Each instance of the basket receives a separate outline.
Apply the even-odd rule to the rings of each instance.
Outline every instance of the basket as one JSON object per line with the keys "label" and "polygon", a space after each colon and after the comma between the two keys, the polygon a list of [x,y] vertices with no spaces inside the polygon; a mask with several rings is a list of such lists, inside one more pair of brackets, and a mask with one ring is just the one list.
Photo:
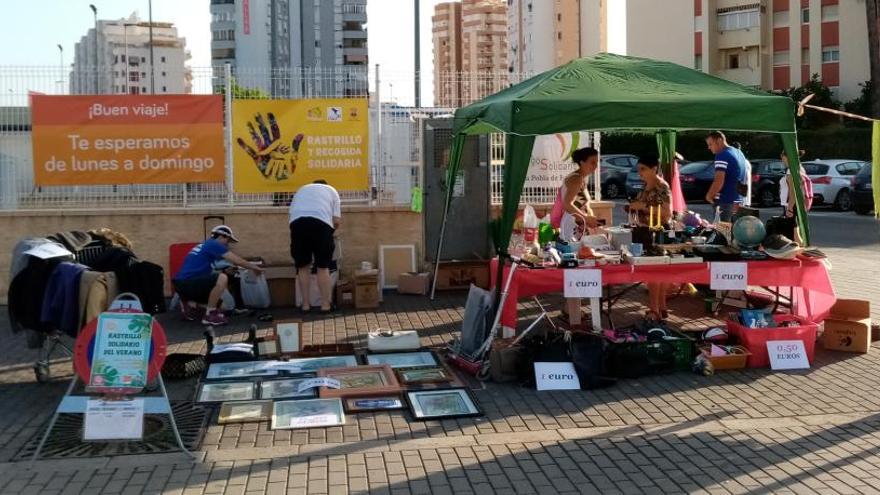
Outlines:
{"label": "basket", "polygon": [[[772,316],[777,326],[764,328],[752,328],[746,327],[738,322],[733,314],[727,322],[728,333],[731,337],[735,337],[751,354],[748,358],[747,363],[748,367],[754,368],[769,367],[770,361],[766,343],[770,341],[787,340],[799,340],[803,342],[808,361],[812,363],[814,358],[815,344],[817,339],[818,325],[798,316],[789,314],[776,314]],[[795,322],[798,326],[782,327],[785,322]]]}
{"label": "basket", "polygon": [[707,360],[712,363],[713,367],[716,371],[720,370],[741,369],[746,367],[748,358],[751,354],[748,349],[742,346],[732,346],[733,353],[723,356],[711,356],[711,346],[700,346],[700,351]]}

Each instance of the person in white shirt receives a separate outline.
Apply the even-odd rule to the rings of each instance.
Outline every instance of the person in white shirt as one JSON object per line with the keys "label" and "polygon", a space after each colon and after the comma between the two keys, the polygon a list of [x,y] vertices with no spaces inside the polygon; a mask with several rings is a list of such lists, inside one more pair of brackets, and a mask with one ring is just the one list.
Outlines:
{"label": "person in white shirt", "polygon": [[311,310],[309,297],[310,291],[310,276],[313,263],[317,269],[317,280],[321,295],[321,311],[328,314],[331,310],[332,296],[332,285],[329,269],[335,247],[334,235],[341,222],[341,205],[338,192],[323,180],[317,180],[313,183],[303,186],[296,192],[290,205],[289,218],[291,245],[291,252],[297,271],[297,280],[298,288],[303,295],[301,308],[304,313]]}

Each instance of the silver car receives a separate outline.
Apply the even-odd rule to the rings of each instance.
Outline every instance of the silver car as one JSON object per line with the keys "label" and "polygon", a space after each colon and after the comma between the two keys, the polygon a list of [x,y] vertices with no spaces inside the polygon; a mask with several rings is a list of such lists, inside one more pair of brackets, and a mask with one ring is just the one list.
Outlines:
{"label": "silver car", "polygon": [[850,211],[853,206],[853,179],[865,162],[857,160],[834,159],[830,160],[818,160],[802,163],[813,184],[814,205],[831,204],[838,211]]}

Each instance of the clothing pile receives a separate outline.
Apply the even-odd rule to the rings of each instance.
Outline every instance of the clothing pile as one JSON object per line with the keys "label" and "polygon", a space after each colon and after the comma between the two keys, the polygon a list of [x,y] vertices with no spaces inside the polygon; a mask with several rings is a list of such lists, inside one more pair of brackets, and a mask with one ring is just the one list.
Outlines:
{"label": "clothing pile", "polygon": [[[30,238],[20,241],[13,250],[8,297],[8,310],[13,330],[29,329],[42,333],[58,330],[74,338],[81,327],[106,310],[118,293],[130,291],[139,297],[145,311],[153,314],[165,311],[164,290],[164,274],[161,267],[149,262],[139,260],[131,250],[131,244],[126,237],[108,229],[88,232],[76,231],[58,233],[46,238]],[[68,250],[72,255],[44,259],[24,253],[29,250],[47,244]]]}

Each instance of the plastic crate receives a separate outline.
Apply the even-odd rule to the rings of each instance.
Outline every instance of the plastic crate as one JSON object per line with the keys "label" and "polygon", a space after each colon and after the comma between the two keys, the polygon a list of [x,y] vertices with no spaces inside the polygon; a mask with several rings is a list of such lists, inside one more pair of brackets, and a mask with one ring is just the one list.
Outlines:
{"label": "plastic crate", "polygon": [[[609,358],[608,363],[610,375],[619,378],[631,378],[656,374],[661,374],[676,371],[685,371],[690,370],[694,357],[694,340],[684,334],[668,329],[668,334],[675,339],[660,341],[623,342],[608,341],[606,354]],[[671,362],[659,359],[662,346],[668,344],[671,348],[672,358]],[[634,366],[635,363],[630,361],[637,356],[643,356],[647,358],[647,363],[638,363],[642,366]]]}
{"label": "plastic crate", "polygon": [[732,346],[738,352],[722,356],[711,356],[711,346],[700,346],[700,352],[712,363],[713,367],[716,371],[720,370],[741,369],[746,367],[748,358],[751,354],[744,346]]}
{"label": "plastic crate", "polygon": [[[770,362],[766,344],[768,341],[789,340],[802,340],[809,362],[813,362],[818,329],[818,325],[798,316],[789,314],[776,314],[772,316],[776,324],[776,327],[758,328],[752,328],[746,327],[738,322],[733,314],[727,322],[728,333],[731,337],[735,337],[752,355],[748,357],[747,366],[751,368],[769,367]],[[797,326],[784,327],[780,326],[787,322],[796,322]]]}

